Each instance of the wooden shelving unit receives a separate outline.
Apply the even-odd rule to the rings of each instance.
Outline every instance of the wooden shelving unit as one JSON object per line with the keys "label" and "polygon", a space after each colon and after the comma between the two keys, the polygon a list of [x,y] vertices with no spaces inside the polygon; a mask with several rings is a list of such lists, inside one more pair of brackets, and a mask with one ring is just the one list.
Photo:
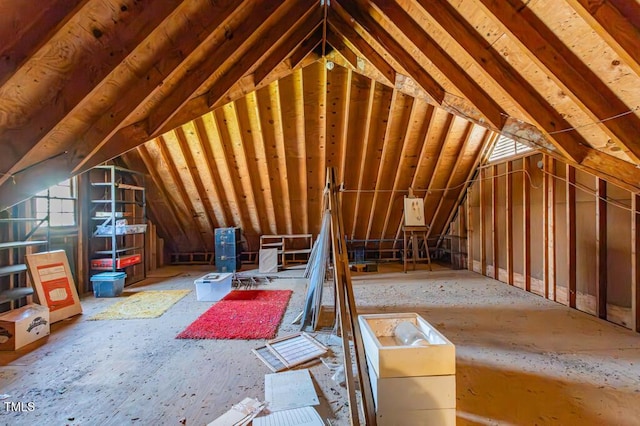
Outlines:
{"label": "wooden shelving unit", "polygon": [[307,262],[313,246],[313,234],[284,234],[282,235],[262,235],[260,238],[260,249],[278,248],[279,266],[285,268],[288,263],[305,263]]}

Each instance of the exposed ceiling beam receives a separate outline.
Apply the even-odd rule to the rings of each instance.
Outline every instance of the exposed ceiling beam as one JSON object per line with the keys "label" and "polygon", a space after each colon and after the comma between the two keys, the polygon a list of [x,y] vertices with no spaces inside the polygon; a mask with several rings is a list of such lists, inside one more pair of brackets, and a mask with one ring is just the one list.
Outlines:
{"label": "exposed ceiling beam", "polygon": [[315,48],[321,43],[322,39],[322,33],[320,28],[317,28],[316,31],[309,35],[288,57],[289,65],[292,69],[298,67],[302,60],[308,57]]}
{"label": "exposed ceiling beam", "polygon": [[388,182],[381,178],[384,171],[385,162],[389,154],[390,146],[393,142],[391,133],[395,124],[394,120],[403,119],[392,113],[398,108],[395,108],[399,101],[399,92],[393,89],[390,104],[389,113],[383,138],[382,149],[380,156],[380,162],[375,171],[375,181],[373,199],[369,212],[369,216],[367,222],[365,237],[365,247],[370,237],[376,211],[376,207],[380,196],[380,191],[384,186],[388,186]]}
{"label": "exposed ceiling beam", "polygon": [[188,240],[187,232],[183,224],[180,220],[180,216],[178,212],[175,204],[165,190],[166,186],[164,185],[157,168],[146,146],[140,146],[137,151],[145,166],[154,184],[160,191],[170,214],[168,214],[175,222],[179,230],[182,242]]}
{"label": "exposed ceiling beam", "polygon": [[[207,94],[191,99],[188,103],[160,132],[163,133],[197,118],[229,102],[237,100],[250,93],[291,74],[293,70],[284,61],[259,85],[254,85],[253,76],[244,76],[228,91],[226,95],[210,108],[207,104]],[[143,122],[128,126],[118,131],[113,137],[109,144],[105,144],[102,148],[81,166],[75,170],[81,172],[111,159],[150,139]],[[305,67],[316,60],[308,57],[298,64],[296,70]]]}
{"label": "exposed ceiling beam", "polygon": [[52,38],[54,34],[76,15],[79,10],[90,0],[50,0],[45,2],[20,2],[20,7],[16,8],[12,1],[0,3],[0,39],[3,43],[0,47],[0,87],[4,84],[10,76],[26,62],[46,43]]}
{"label": "exposed ceiling beam", "polygon": [[[185,183],[176,166],[178,164],[184,164],[184,157],[181,162],[171,154],[182,155],[182,151],[175,144],[176,133],[175,131],[162,136],[157,139],[157,144],[161,158],[168,172],[167,178],[171,180],[173,185],[176,189],[177,195],[189,214],[188,227],[194,230],[201,247],[203,251],[207,251],[213,248],[210,240],[206,242],[203,233],[208,227],[207,219],[199,216],[196,211],[189,193],[185,187]],[[199,196],[192,199],[200,201]]]}
{"label": "exposed ceiling beam", "polygon": [[331,8],[348,23],[363,33],[367,33],[384,47],[384,48],[406,71],[439,105],[443,103],[445,96],[445,91],[442,87],[432,76],[428,74],[415,58],[408,53],[390,34],[368,15],[361,12],[357,5],[349,1],[344,1],[340,4],[334,0],[331,4]]}
{"label": "exposed ceiling beam", "polygon": [[[143,48],[135,49],[140,54],[136,59],[145,65],[139,72],[131,74],[125,86],[120,87],[117,80],[104,82],[105,98],[110,101],[115,89],[120,96],[110,105],[100,107],[103,112],[82,136],[73,140],[75,144],[65,151],[25,170],[16,172],[12,176],[12,185],[2,184],[0,188],[2,203],[10,206],[31,196],[35,193],[69,177],[129,150],[150,138],[145,123],[137,123],[115,132],[119,125],[150,95],[161,86],[164,79],[183,63],[185,56],[194,51],[209,34],[205,32],[199,33],[195,38],[189,21],[184,20],[183,16],[172,15],[162,30],[158,30],[153,40]],[[111,141],[115,154],[83,167],[97,147],[110,139],[110,135],[114,135]],[[232,8],[208,9],[207,16],[211,24],[220,24],[231,14]],[[152,63],[147,56],[155,54],[162,58]],[[97,94],[102,92],[103,87],[99,87]],[[125,67],[130,70],[131,65],[127,63]]]}
{"label": "exposed ceiling beam", "polygon": [[362,185],[364,174],[364,170],[366,162],[366,154],[368,150],[370,129],[372,120],[373,106],[375,100],[376,82],[371,80],[369,90],[366,107],[366,118],[363,124],[362,149],[360,157],[360,163],[358,169],[358,178],[357,189],[352,226],[352,232],[350,238],[354,240],[357,226],[357,220],[361,195]]}
{"label": "exposed ceiling beam", "polygon": [[[185,131],[185,127],[176,128],[174,134],[183,158],[181,164],[185,164],[192,186],[189,191],[189,195],[194,201],[194,213],[197,217],[198,222],[202,223],[202,228],[206,237],[203,249],[214,251],[214,235],[209,231],[219,226],[213,215],[214,209],[210,202],[207,194],[207,190],[202,180],[202,175],[197,166],[194,154],[192,151],[190,142],[192,138],[188,137]],[[185,181],[184,176],[181,180]]]}
{"label": "exposed ceiling beam", "polygon": [[[562,41],[522,0],[479,0],[493,17],[519,41],[524,51],[534,61],[549,71],[548,75],[564,88],[568,94],[593,121],[606,120],[600,125],[614,141],[636,162],[640,161],[640,142],[638,138],[640,131],[640,118],[633,113],[613,119],[611,117],[628,112],[630,108],[570,49]],[[639,105],[631,105],[633,109]],[[573,126],[566,126],[567,130]],[[637,37],[636,44],[640,41]]]}
{"label": "exposed ceiling beam", "polygon": [[[453,165],[448,174],[448,178],[445,185],[439,193],[439,198],[437,206],[431,219],[427,233],[427,238],[433,235],[439,235],[441,229],[435,228],[437,219],[441,211],[449,212],[451,206],[445,206],[450,191],[453,192],[456,186],[461,184],[463,182],[456,182],[456,173],[461,167],[467,159],[465,155],[469,145],[473,142],[472,137],[475,126],[472,122],[468,122],[465,130],[462,145],[458,142],[456,145],[457,151]],[[446,173],[442,173],[442,175],[446,175]]]}
{"label": "exposed ceiling beam", "polygon": [[[553,108],[526,79],[505,60],[501,53],[496,50],[462,17],[458,11],[447,3],[418,0],[423,9],[447,31],[451,36],[476,62],[495,82],[503,87],[505,92],[515,104],[519,105],[531,118],[537,124],[547,132],[553,132],[570,126],[561,114]],[[557,147],[566,157],[578,162],[583,158],[584,153],[581,147],[588,144],[577,132],[561,132],[553,135],[552,139]]]}
{"label": "exposed ceiling beam", "polygon": [[297,22],[292,26],[293,30],[287,34],[283,40],[279,37],[275,48],[271,52],[260,64],[254,71],[254,80],[256,85],[263,81],[272,70],[287,57],[310,35],[322,24],[322,15],[323,9],[319,8],[314,8],[304,19]]}
{"label": "exposed ceiling beam", "polygon": [[340,53],[340,55],[352,65],[352,67],[358,67],[358,57],[333,31],[329,30],[327,34],[327,41],[332,48],[336,51]]}
{"label": "exposed ceiling beam", "polygon": [[384,77],[386,81],[382,83],[392,86],[395,84],[396,76],[396,71],[380,54],[377,50],[373,47],[354,30],[350,24],[346,22],[343,18],[332,9],[329,10],[329,25],[333,32],[339,35],[352,44],[354,48],[376,68]]}
{"label": "exposed ceiling beam", "polygon": [[[227,28],[224,39],[205,60],[183,77],[180,81],[163,100],[149,115],[146,120],[149,136],[160,134],[166,123],[170,121],[199,89],[214,73],[218,73],[220,68],[238,51],[247,47],[249,41],[259,28],[268,23],[275,24],[274,13],[281,5],[277,2],[269,2],[254,8],[249,18],[236,23],[236,27]],[[233,74],[234,82],[242,76]],[[230,75],[229,71],[224,75]]]}
{"label": "exposed ceiling beam", "polygon": [[[498,129],[502,127],[507,116],[503,108],[492,98],[490,94],[468,75],[462,67],[424,30],[396,3],[392,3],[379,0],[372,1],[394,24],[404,35],[408,39],[428,58],[479,111],[483,114],[491,125]],[[379,17],[377,19],[373,16],[374,10],[370,8],[367,22],[372,26],[385,18]]]}
{"label": "exposed ceiling beam", "polygon": [[612,48],[635,73],[640,77],[640,5],[634,0],[612,0],[604,1],[582,0],[567,0],[581,17],[593,28],[596,33],[606,41]]}
{"label": "exposed ceiling beam", "polygon": [[[108,77],[113,84],[113,73],[121,64],[180,3],[176,0],[162,2],[159,7],[150,7],[151,0],[141,2],[123,1],[120,8],[114,10],[107,4],[89,5],[79,13],[68,20],[64,26],[41,51],[37,53],[29,64],[14,75],[11,82],[17,88],[9,95],[0,88],[0,110],[4,104],[15,107],[16,113],[26,119],[25,124],[11,123],[0,133],[0,144],[6,144],[13,147],[14,155],[0,156],[0,171],[11,174],[70,148],[77,140],[62,136],[61,123],[65,120],[82,120],[82,108],[86,109],[96,93],[96,87],[104,83]],[[8,177],[0,176],[0,185]],[[69,45],[68,51],[60,48],[64,45]],[[139,25],[139,21],[148,22],[148,25]],[[91,15],[91,25],[86,23]],[[75,65],[70,67],[65,61]]]}
{"label": "exposed ceiling beam", "polygon": [[[399,163],[394,176],[391,197],[386,210],[384,222],[380,234],[380,239],[384,239],[387,233],[392,216],[398,217],[399,211],[397,202],[403,199],[403,192],[407,187],[408,180],[412,179],[415,175],[420,155],[419,153],[423,147],[425,139],[424,138],[430,126],[435,107],[418,100],[413,101],[410,113],[409,124],[403,138],[402,147]],[[412,131],[412,126],[416,126],[421,130],[417,131]],[[421,108],[424,108],[424,113],[418,113]],[[406,170],[411,170],[411,173],[407,173]]]}

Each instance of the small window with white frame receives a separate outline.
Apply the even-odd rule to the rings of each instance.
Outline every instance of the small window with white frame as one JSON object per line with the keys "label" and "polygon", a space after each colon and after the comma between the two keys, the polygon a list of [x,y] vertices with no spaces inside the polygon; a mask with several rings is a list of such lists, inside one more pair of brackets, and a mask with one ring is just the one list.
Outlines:
{"label": "small window with white frame", "polygon": [[71,178],[40,192],[34,197],[36,218],[41,219],[45,219],[49,213],[49,225],[52,227],[67,227],[76,226],[77,191],[75,178]]}

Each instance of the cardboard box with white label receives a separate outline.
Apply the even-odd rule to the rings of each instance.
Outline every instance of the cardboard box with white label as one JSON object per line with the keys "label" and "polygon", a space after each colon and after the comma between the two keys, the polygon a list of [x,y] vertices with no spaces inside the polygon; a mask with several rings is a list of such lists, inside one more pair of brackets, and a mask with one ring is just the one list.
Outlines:
{"label": "cardboard box with white label", "polygon": [[0,314],[0,350],[7,351],[11,351],[19,349],[26,345],[42,338],[50,334],[49,309],[43,306],[34,304],[30,304],[23,307],[19,308]]}

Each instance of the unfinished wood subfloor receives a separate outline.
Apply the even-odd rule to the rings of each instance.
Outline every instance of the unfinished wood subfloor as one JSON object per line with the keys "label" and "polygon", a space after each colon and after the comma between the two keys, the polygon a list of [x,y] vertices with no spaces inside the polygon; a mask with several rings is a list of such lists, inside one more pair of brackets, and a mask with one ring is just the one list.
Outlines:
{"label": "unfinished wood subfloor", "polygon": [[[418,312],[456,344],[458,424],[531,424],[634,425],[640,417],[640,335],[469,271],[420,270],[403,274],[400,265],[384,266],[379,274],[355,274],[353,282],[361,312]],[[156,320],[88,321],[90,317],[118,299],[83,298],[84,316],[54,325],[47,343],[16,353],[0,353],[0,394],[10,395],[5,401],[35,402],[33,412],[7,413],[0,405],[0,423],[15,425],[50,424],[136,424],[201,425],[211,421],[245,396],[264,398],[264,374],[271,372],[250,352],[263,341],[178,340],[174,337],[210,306],[211,302],[197,302],[193,291]],[[310,367],[322,401],[321,414],[335,413],[334,425],[348,424],[345,391],[330,380],[329,370],[321,364]],[[269,288],[292,288],[294,292],[278,334],[285,335],[298,330],[289,323],[301,310],[305,288],[303,282],[288,278],[270,284]],[[193,280],[204,273],[201,267],[182,268],[179,276],[153,279],[127,290],[193,288]],[[329,361],[338,362],[340,353]],[[318,337],[324,344],[325,334]]]}

